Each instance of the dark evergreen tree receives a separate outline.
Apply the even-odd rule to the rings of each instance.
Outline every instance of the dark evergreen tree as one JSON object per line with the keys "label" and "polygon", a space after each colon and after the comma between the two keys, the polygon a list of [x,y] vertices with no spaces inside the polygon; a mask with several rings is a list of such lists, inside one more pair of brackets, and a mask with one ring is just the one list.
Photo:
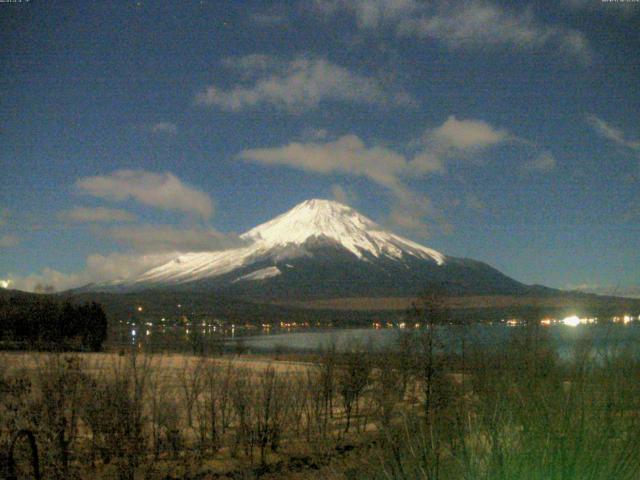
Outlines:
{"label": "dark evergreen tree", "polygon": [[61,304],[44,297],[11,297],[0,302],[0,340],[3,345],[12,345],[19,348],[70,349],[79,349],[97,351],[102,350],[102,345],[107,336],[107,319],[103,308],[95,302],[89,304],[79,305],[67,302]]}

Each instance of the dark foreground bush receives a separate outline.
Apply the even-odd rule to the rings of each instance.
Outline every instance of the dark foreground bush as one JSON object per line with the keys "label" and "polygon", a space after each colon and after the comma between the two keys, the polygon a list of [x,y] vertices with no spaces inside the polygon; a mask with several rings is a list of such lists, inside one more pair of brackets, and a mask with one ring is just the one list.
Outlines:
{"label": "dark foreground bush", "polygon": [[58,303],[44,297],[35,299],[31,297],[13,297],[6,299],[0,299],[0,345],[23,349],[100,351],[107,336],[107,318],[101,306],[94,302],[81,305],[72,304],[68,302]]}

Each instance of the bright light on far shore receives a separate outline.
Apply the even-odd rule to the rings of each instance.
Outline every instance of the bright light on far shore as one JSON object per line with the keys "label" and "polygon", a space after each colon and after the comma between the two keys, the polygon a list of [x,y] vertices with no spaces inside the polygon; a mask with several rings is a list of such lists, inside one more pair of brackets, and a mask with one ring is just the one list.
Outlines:
{"label": "bright light on far shore", "polygon": [[9,280],[0,280],[0,288],[4,289],[8,289],[11,284],[11,281]]}
{"label": "bright light on far shore", "polygon": [[565,325],[574,327],[578,326],[581,322],[580,318],[574,315],[564,318],[561,322]]}

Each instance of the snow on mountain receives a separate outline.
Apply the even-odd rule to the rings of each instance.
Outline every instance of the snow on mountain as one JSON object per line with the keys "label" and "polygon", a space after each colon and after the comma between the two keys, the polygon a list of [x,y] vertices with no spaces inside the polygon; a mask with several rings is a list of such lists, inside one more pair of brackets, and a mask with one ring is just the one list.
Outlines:
{"label": "snow on mountain", "polygon": [[313,199],[301,203],[289,211],[273,219],[246,232],[241,237],[268,247],[274,247],[290,244],[300,245],[313,237],[324,237],[334,240],[359,258],[363,258],[365,251],[376,257],[384,255],[394,258],[400,258],[406,253],[422,258],[431,258],[439,264],[444,263],[445,256],[440,253],[381,229],[376,223],[349,207],[334,201]]}
{"label": "snow on mountain", "polygon": [[[266,259],[277,260],[308,255],[305,245],[311,240],[330,241],[344,248],[360,260],[368,261],[369,256],[377,258],[382,256],[399,260],[408,255],[443,265],[446,257],[441,253],[384,230],[374,222],[348,206],[329,200],[313,199],[302,202],[289,211],[244,233],[241,238],[246,242],[245,246],[228,250],[182,254],[173,260],[150,270],[127,283],[132,284],[161,284],[184,283],[219,276]],[[277,267],[270,267],[253,272],[237,279],[252,280],[274,276],[281,273]]]}
{"label": "snow on mountain", "polygon": [[233,280],[233,284],[242,281],[251,281],[260,280],[273,277],[282,274],[278,267],[271,266],[250,273]]}

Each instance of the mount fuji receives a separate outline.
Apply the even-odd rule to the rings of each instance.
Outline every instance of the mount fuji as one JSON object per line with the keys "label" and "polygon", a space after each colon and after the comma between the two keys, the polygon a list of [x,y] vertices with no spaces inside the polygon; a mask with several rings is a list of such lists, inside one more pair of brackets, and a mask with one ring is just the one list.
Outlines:
{"label": "mount fuji", "polygon": [[223,294],[244,298],[281,301],[330,298],[415,296],[434,285],[452,295],[516,295],[549,290],[539,286],[528,286],[510,278],[486,264],[474,260],[451,257],[390,232],[348,206],[330,200],[312,199],[299,204],[287,212],[242,234],[240,246],[232,249],[178,254],[170,261],[130,279],[85,287],[84,291],[137,292],[149,290],[169,290]]}

